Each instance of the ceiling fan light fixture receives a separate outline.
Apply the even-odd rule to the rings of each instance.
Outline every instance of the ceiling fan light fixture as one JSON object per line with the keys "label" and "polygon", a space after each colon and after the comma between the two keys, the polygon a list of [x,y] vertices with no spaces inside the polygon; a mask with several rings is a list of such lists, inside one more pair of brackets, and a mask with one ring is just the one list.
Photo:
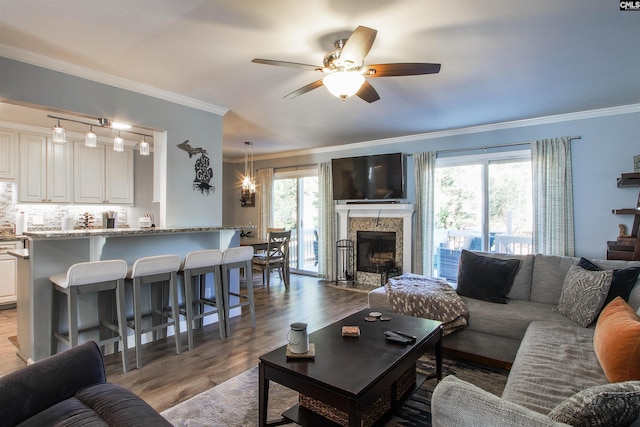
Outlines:
{"label": "ceiling fan light fixture", "polygon": [[344,100],[345,99],[356,94],[366,79],[359,71],[338,71],[325,76],[322,80],[324,86],[335,96]]}

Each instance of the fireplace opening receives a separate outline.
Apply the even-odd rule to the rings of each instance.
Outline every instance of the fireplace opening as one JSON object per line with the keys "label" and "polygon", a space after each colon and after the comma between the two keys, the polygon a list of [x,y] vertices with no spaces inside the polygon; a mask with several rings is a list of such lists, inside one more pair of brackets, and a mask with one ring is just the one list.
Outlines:
{"label": "fireplace opening", "polygon": [[356,262],[357,271],[382,274],[392,272],[396,270],[396,232],[357,231]]}

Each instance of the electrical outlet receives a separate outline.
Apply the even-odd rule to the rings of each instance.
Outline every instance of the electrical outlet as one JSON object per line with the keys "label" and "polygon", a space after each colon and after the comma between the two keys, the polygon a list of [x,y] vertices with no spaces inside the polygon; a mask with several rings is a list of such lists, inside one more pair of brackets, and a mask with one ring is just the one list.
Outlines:
{"label": "electrical outlet", "polygon": [[44,219],[42,215],[33,215],[32,218],[32,225],[43,225],[44,223]]}

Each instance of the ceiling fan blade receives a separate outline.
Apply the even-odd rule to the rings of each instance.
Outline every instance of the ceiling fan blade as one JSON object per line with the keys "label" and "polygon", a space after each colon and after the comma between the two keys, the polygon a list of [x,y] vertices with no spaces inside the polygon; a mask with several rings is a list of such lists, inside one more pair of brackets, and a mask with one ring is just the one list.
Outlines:
{"label": "ceiling fan blade", "polygon": [[362,73],[368,77],[377,77],[400,76],[430,74],[439,73],[442,64],[430,63],[390,63],[388,64],[377,64],[364,66],[365,71]]}
{"label": "ceiling fan blade", "polygon": [[323,84],[322,79],[320,79],[300,88],[295,91],[290,93],[284,97],[284,98],[288,99],[293,98],[308,92],[319,87],[323,86]]}
{"label": "ceiling fan blade", "polygon": [[298,63],[274,60],[255,58],[250,62],[256,63],[270,65],[280,66],[292,68],[301,69],[311,71],[322,71],[324,67],[307,64]]}
{"label": "ceiling fan blade", "polygon": [[365,81],[359,90],[356,94],[359,97],[369,103],[375,102],[380,99],[379,95],[372,85],[365,80]]}
{"label": "ceiling fan blade", "polygon": [[362,26],[358,26],[351,35],[345,44],[340,55],[340,62],[345,63],[349,62],[354,64],[355,66],[359,66],[363,63],[364,59],[369,52],[373,44],[377,34],[377,30]]}

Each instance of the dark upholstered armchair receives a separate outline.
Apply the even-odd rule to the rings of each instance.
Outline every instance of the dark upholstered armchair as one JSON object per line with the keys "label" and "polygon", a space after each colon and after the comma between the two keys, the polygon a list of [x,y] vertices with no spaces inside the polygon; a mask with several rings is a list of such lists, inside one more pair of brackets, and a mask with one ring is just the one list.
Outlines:
{"label": "dark upholstered armchair", "polygon": [[55,355],[0,378],[0,426],[46,426],[62,424],[67,425],[150,426],[167,426],[171,425],[150,406],[132,392],[118,385],[107,383],[102,356],[98,347],[94,342],[88,342],[79,346]]}

